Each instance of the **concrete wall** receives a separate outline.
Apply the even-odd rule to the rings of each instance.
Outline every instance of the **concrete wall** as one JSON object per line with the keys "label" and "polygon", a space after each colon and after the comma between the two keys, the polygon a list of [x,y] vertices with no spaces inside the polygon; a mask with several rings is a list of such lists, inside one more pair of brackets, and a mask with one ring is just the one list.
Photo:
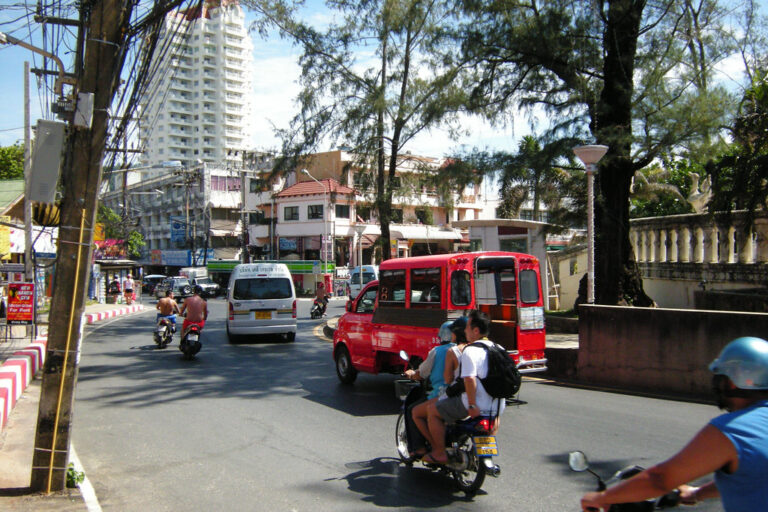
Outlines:
{"label": "concrete wall", "polygon": [[591,384],[687,396],[710,397],[711,375],[706,368],[725,345],[734,338],[751,335],[768,339],[768,314],[694,310],[684,310],[653,308],[634,308],[595,305],[579,307],[579,349],[577,371],[578,380]]}

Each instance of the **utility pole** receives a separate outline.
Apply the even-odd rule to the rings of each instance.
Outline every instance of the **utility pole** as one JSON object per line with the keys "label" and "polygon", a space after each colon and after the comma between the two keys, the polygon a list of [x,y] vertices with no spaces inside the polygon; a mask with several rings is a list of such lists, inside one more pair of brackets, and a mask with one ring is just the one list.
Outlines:
{"label": "utility pole", "polygon": [[[35,273],[32,256],[32,204],[29,198],[29,192],[31,189],[31,159],[30,106],[29,81],[30,67],[29,62],[25,60],[24,67],[24,170],[25,184],[24,205],[25,259],[25,281],[35,283]],[[29,333],[33,339],[36,334],[36,324],[37,320],[36,313]],[[37,299],[38,291],[35,285],[33,298],[34,302],[33,311],[37,313]]]}
{"label": "utility pole", "polygon": [[78,127],[70,123],[67,155],[64,163],[61,182],[63,189],[57,257],[57,269],[54,280],[54,293],[50,313],[49,334],[39,408],[31,477],[31,490],[49,492],[64,490],[70,448],[71,422],[81,336],[81,322],[90,267],[91,252],[104,150],[107,134],[108,114],[119,80],[133,3],[120,0],[95,0],[87,7],[81,7],[81,17],[90,12],[89,19],[82,25],[87,32],[83,69],[74,69],[79,81],[75,93],[93,94],[93,117],[90,127]]}

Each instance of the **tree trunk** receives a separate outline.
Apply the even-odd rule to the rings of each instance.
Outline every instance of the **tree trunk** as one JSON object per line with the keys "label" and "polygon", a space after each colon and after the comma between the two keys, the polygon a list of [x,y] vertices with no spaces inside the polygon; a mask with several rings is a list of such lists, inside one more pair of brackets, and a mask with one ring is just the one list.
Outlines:
{"label": "tree trunk", "polygon": [[629,240],[629,192],[633,170],[631,157],[633,84],[635,56],[642,12],[646,2],[642,0],[613,0],[608,2],[607,22],[604,34],[604,83],[593,120],[592,130],[598,142],[609,147],[608,153],[601,162],[596,187],[596,207],[595,280],[596,302],[600,304],[616,304],[625,303],[641,306],[649,306],[653,302],[645,293]]}

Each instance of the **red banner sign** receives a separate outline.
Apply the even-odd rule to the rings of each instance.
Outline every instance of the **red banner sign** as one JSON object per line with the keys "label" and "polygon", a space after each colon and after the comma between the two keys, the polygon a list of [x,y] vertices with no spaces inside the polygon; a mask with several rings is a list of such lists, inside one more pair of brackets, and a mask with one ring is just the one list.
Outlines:
{"label": "red banner sign", "polygon": [[7,310],[7,324],[23,325],[32,324],[34,311],[34,284],[30,283],[8,283]]}

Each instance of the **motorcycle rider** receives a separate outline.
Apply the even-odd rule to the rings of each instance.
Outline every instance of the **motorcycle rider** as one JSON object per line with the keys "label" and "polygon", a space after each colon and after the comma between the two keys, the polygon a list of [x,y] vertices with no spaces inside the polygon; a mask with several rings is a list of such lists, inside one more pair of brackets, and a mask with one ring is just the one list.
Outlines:
{"label": "motorcycle rider", "polygon": [[318,301],[321,305],[321,314],[325,315],[326,310],[328,301],[328,295],[327,295],[324,287],[324,283],[320,282],[317,286],[316,290],[315,301]]}
{"label": "motorcycle rider", "polygon": [[[427,415],[428,406],[435,401],[446,397],[444,389],[458,377],[459,359],[467,341],[464,334],[467,322],[467,318],[462,316],[454,321],[444,322],[440,328],[439,333],[441,344],[431,349],[427,357],[417,370],[406,370],[405,375],[412,380],[421,380],[427,375],[433,388],[424,400],[411,405],[410,416],[419,433],[432,445],[427,422]],[[420,457],[426,454],[426,447],[420,441],[419,436],[410,429],[410,420],[407,424],[409,430],[409,440],[414,440],[411,455]]]}
{"label": "motorcycle rider", "polygon": [[157,303],[156,308],[158,311],[156,322],[159,322],[160,318],[165,318],[171,321],[172,325],[172,332],[176,333],[176,313],[179,313],[179,309],[178,305],[173,298],[173,294],[172,290],[166,290],[166,297],[160,299]]}
{"label": "motorcycle rider", "polygon": [[424,462],[443,464],[449,462],[445,447],[445,423],[458,421],[469,416],[473,418],[482,415],[500,417],[505,407],[505,401],[492,398],[485,390],[480,379],[486,377],[488,372],[487,351],[479,347],[471,347],[472,343],[479,342],[489,346],[493,344],[487,338],[490,326],[490,319],[487,314],[477,310],[472,310],[467,317],[465,333],[468,344],[462,353],[460,360],[460,377],[464,381],[465,391],[458,396],[446,398],[430,404],[427,410],[427,420],[432,443],[432,451],[423,458]]}
{"label": "motorcycle rider", "polygon": [[[693,504],[703,499],[721,497],[725,512],[768,510],[768,489],[765,476],[768,472],[768,356],[768,341],[754,337],[741,337],[730,342],[709,366],[713,376],[713,387],[719,408],[730,411],[713,419],[679,452],[669,459],[638,474],[604,491],[586,493],[581,500],[582,510],[605,510],[612,504],[638,501],[662,495],[676,488],[680,489],[682,503]],[[699,487],[692,487],[684,484],[713,472],[715,480]]]}
{"label": "motorcycle rider", "polygon": [[197,285],[194,288],[194,295],[186,299],[183,303],[180,314],[185,316],[182,327],[182,339],[191,324],[197,324],[202,332],[208,313],[207,302],[202,297],[203,291],[201,286]]}

